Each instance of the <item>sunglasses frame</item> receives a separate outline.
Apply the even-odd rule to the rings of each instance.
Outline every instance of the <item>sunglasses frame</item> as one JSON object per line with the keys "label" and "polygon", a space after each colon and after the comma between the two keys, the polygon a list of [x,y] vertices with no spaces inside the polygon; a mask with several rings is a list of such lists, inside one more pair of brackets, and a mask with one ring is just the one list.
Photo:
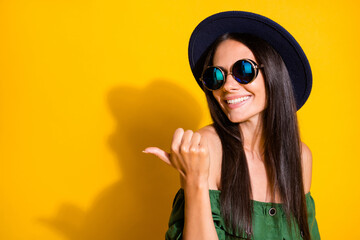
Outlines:
{"label": "sunglasses frame", "polygon": [[[231,74],[234,79],[240,84],[248,84],[255,80],[258,74],[260,68],[262,68],[265,66],[262,64],[258,65],[256,62],[250,59],[239,59],[231,66],[230,71],[229,73],[225,72],[227,71],[218,66],[208,66],[203,72],[200,78],[201,81],[204,87],[210,91],[214,91],[220,89],[225,85],[226,79],[229,74]],[[250,81],[246,83],[242,83],[237,80],[233,73],[233,68],[236,63],[240,61],[244,61],[249,62],[254,69],[255,69],[255,73],[253,78]],[[205,84],[203,80],[203,76],[206,70],[210,69],[208,68],[216,68],[220,70],[224,78],[223,84],[218,88],[216,89],[209,89]]]}

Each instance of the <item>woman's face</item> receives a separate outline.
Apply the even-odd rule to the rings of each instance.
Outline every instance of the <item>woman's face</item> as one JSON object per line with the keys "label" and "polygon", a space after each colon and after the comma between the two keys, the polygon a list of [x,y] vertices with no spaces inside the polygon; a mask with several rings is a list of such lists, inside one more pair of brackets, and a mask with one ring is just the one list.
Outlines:
{"label": "woman's face", "polygon": [[[225,83],[222,88],[219,89],[212,92],[214,97],[220,105],[223,111],[228,117],[231,122],[238,123],[249,121],[258,121],[261,114],[266,107],[266,93],[264,80],[262,72],[260,70],[257,76],[250,84],[241,84],[236,81],[231,74],[227,74]],[[213,66],[219,66],[226,70],[226,72],[230,72],[230,69],[235,62],[241,59],[250,59],[256,62],[255,57],[248,47],[237,41],[229,39],[220,43],[217,48],[214,55],[213,62]],[[233,100],[236,99],[241,101],[234,103],[229,103],[228,100]]]}

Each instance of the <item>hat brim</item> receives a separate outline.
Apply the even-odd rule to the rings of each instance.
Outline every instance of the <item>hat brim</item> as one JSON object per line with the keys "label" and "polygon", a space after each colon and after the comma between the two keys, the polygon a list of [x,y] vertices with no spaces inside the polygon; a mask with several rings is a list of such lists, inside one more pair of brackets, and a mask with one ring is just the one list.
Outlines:
{"label": "hat brim", "polygon": [[292,83],[298,110],[304,105],[310,94],[312,86],[312,75],[310,66],[306,56],[300,45],[288,31],[278,24],[270,19],[260,15],[248,12],[238,11],[229,11],[215,14],[200,22],[193,32],[190,38],[188,51],[188,55],[191,69],[194,76],[200,87],[203,87],[200,80],[206,56],[212,44],[217,38],[226,33],[245,33],[254,35],[261,38],[270,44],[281,56],[288,70]]}

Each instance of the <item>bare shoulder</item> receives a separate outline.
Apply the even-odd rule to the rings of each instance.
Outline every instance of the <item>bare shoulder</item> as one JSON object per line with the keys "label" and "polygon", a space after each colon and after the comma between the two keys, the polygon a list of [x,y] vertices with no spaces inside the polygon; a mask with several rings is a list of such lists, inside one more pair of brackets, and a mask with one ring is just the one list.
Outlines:
{"label": "bare shoulder", "polygon": [[201,135],[206,137],[210,139],[207,140],[216,140],[217,137],[219,140],[220,142],[220,140],[216,132],[215,128],[211,125],[207,125],[197,130]]}
{"label": "bare shoulder", "polygon": [[222,153],[221,142],[220,138],[217,133],[215,129],[212,125],[208,125],[199,129],[197,132],[201,134],[202,137],[206,138],[208,145],[210,149],[210,153],[215,154],[220,154]]}
{"label": "bare shoulder", "polygon": [[209,187],[211,189],[217,190],[220,189],[221,168],[222,158],[222,152],[221,141],[215,129],[212,125],[208,125],[199,129],[197,132],[201,134],[202,137],[206,138],[208,145],[209,149],[210,161]]}
{"label": "bare shoulder", "polygon": [[305,143],[301,142],[301,157],[303,174],[304,190],[305,193],[308,193],[310,191],[312,175],[312,155],[311,151],[307,145]]}

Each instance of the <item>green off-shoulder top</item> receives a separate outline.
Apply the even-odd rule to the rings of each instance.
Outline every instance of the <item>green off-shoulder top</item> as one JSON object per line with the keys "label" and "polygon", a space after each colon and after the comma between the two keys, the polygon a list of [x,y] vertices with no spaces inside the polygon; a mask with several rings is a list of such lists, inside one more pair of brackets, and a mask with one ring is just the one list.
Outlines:
{"label": "green off-shoulder top", "polygon": [[[302,234],[297,225],[289,230],[287,226],[286,216],[281,203],[277,203],[263,202],[252,200],[253,204],[253,234],[251,238],[253,240],[302,240]],[[173,203],[172,210],[169,221],[169,227],[165,235],[165,240],[178,240],[182,239],[182,232],[184,224],[184,190],[180,188],[175,197]],[[236,234],[230,229],[226,227],[223,219],[220,213],[220,190],[209,190],[212,214],[215,227],[219,240],[225,240],[246,239],[246,234],[240,235]],[[305,196],[306,200],[309,228],[312,240],[319,240],[320,236],[317,223],[315,216],[315,203],[309,191]]]}

